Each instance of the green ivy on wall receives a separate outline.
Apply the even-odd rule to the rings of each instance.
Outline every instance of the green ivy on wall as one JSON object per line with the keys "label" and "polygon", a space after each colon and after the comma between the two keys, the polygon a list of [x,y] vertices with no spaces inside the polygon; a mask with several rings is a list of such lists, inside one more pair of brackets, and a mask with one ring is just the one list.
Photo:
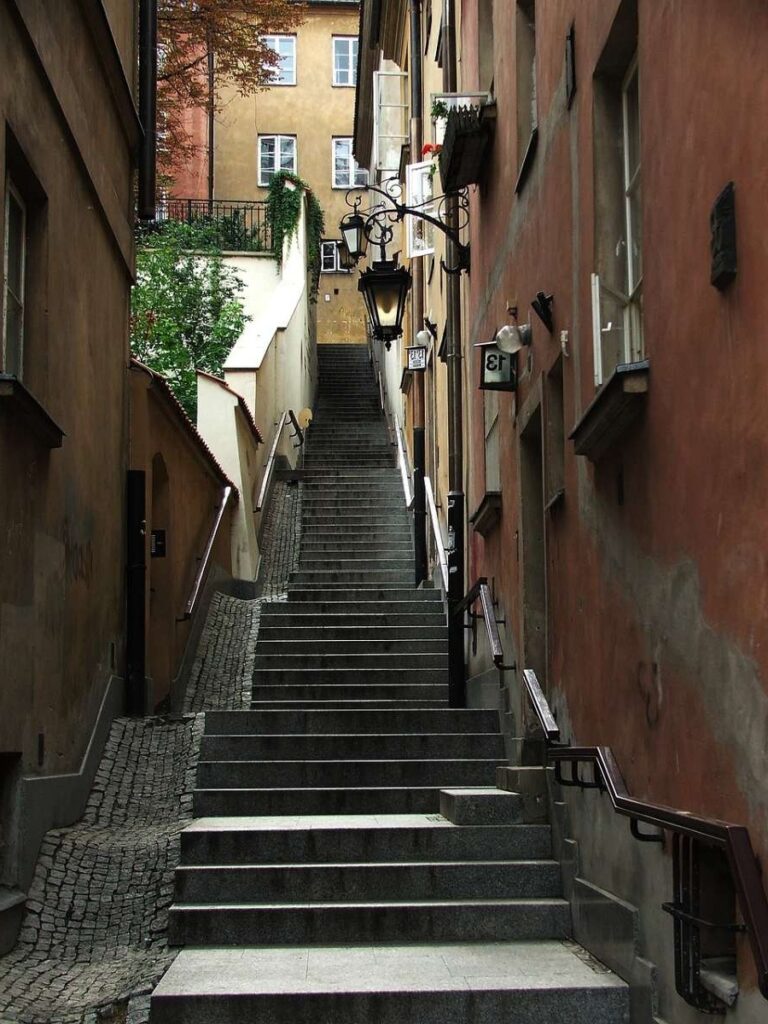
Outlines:
{"label": "green ivy on wall", "polygon": [[[308,270],[311,284],[310,297],[312,301],[316,301],[319,284],[320,268],[320,246],[324,231],[324,213],[313,192],[303,180],[291,172],[281,171],[273,176],[270,182],[267,203],[267,213],[272,226],[272,248],[279,263],[282,258],[284,242],[295,234],[300,218],[301,206],[305,192],[307,197],[307,226]],[[288,183],[296,187],[287,187]]]}

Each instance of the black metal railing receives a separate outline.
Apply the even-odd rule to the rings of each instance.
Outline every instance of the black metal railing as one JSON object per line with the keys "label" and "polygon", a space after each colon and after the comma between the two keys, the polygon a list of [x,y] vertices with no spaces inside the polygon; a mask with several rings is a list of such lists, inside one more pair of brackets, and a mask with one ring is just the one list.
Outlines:
{"label": "black metal railing", "polygon": [[273,234],[271,221],[268,215],[266,201],[228,200],[211,200],[184,198],[163,199],[157,207],[157,222],[176,221],[210,230],[210,236],[221,249],[230,251],[261,252],[271,251]]}
{"label": "black metal railing", "polygon": [[265,466],[260,489],[256,505],[253,510],[254,514],[263,511],[276,462],[277,452],[284,427],[289,422],[294,429],[291,438],[297,439],[293,445],[295,449],[304,445],[305,435],[293,411],[289,409],[283,412],[276,426],[269,452]]}
{"label": "black metal railing", "polygon": [[[615,813],[629,818],[631,835],[641,842],[661,842],[665,831],[673,837],[673,900],[661,906],[673,917],[676,989],[688,1004],[708,1013],[723,1013],[726,1006],[703,983],[706,967],[704,937],[713,933],[746,934],[756,966],[758,987],[763,996],[768,999],[768,899],[763,885],[761,869],[746,826],[695,815],[690,812],[635,798],[629,792],[610,746],[573,746],[563,743],[557,723],[534,671],[526,668],[521,674],[525,694],[543,735],[547,762],[554,762],[556,782],[561,786],[597,790],[607,794]],[[702,870],[708,848],[720,852],[724,871],[729,875],[732,894],[742,921],[707,919],[701,908],[712,894],[706,892],[707,874]],[[494,664],[501,670],[512,666],[505,666],[492,595],[484,576],[478,579],[454,612],[470,612],[473,626],[476,619],[484,619]],[[580,765],[591,765],[590,779],[582,777]],[[483,614],[473,613],[473,605],[480,599]],[[641,831],[640,823],[655,827],[656,832]],[[571,765],[568,776],[562,771],[565,763]],[[716,886],[722,891],[722,875]]]}

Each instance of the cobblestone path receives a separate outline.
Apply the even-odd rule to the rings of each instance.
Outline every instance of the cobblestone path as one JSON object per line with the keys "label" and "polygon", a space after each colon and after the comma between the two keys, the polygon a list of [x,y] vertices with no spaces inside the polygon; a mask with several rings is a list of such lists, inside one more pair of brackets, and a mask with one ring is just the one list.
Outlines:
{"label": "cobblestone path", "polygon": [[0,959],[0,1024],[145,1024],[149,1015],[149,994],[177,954],[167,946],[167,913],[173,896],[173,873],[178,862],[179,834],[191,818],[192,794],[205,708],[248,707],[261,602],[283,597],[285,582],[298,554],[301,487],[276,482],[263,536],[259,600],[242,600],[219,593],[213,596],[190,676],[184,714],[140,719],[118,718],[113,725],[83,818],[75,826],[49,831],[43,842],[19,940],[13,951]]}

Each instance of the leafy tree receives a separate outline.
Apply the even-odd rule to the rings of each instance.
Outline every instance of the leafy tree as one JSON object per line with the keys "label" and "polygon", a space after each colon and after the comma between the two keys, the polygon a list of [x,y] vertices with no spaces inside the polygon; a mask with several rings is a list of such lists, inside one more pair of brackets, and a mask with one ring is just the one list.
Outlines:
{"label": "leafy tree", "polygon": [[292,0],[158,0],[158,157],[161,173],[172,176],[173,167],[194,153],[194,145],[184,126],[184,111],[192,107],[217,108],[217,97],[211,94],[209,79],[209,53],[213,58],[217,87],[230,86],[242,95],[251,95],[268,84],[278,61],[277,54],[263,42],[264,35],[294,32],[306,16],[303,5]]}
{"label": "leafy tree", "polygon": [[132,292],[131,325],[131,348],[137,358],[167,377],[176,397],[194,421],[196,413],[196,369],[220,375],[227,355],[248,321],[240,297],[244,286],[234,271],[226,266],[215,240],[215,226],[188,224],[168,221],[155,230],[140,234],[137,250],[137,281]]}

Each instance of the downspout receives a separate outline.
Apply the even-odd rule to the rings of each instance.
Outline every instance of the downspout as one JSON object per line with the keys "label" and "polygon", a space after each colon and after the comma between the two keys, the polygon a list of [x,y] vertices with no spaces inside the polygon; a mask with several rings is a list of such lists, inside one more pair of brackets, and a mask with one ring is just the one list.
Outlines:
{"label": "downspout", "polygon": [[[413,453],[415,586],[419,586],[428,576],[426,530],[425,456],[425,393],[424,372],[413,373],[413,404],[412,409]],[[411,108],[410,129],[411,162],[419,161],[423,142],[422,44],[421,35],[421,0],[410,0],[410,104]],[[414,344],[418,332],[423,328],[424,308],[423,281],[423,257],[411,261],[412,286],[411,295],[411,337]]]}
{"label": "downspout", "polygon": [[[465,589],[464,556],[465,496],[463,486],[463,432],[462,353],[461,318],[461,287],[459,274],[447,274],[446,294],[447,322],[446,355],[447,359],[448,425],[448,472],[449,482],[448,505],[448,559],[449,581],[448,606],[449,678],[449,703],[451,707],[463,707],[466,703],[463,616],[456,615],[456,608],[463,598]],[[443,58],[443,87],[445,92],[457,92],[457,70],[455,16],[455,0],[443,0],[442,50]],[[452,197],[447,201],[446,222],[451,228],[458,229],[458,198]],[[448,267],[457,267],[460,261],[456,245],[449,238],[447,247]]]}
{"label": "downspout", "polygon": [[140,220],[154,220],[156,215],[156,134],[157,112],[157,0],[140,0],[139,15],[139,116],[143,131],[139,154],[138,195],[138,216]]}
{"label": "downspout", "polygon": [[208,193],[209,215],[213,213],[214,185],[214,119],[215,97],[214,58],[209,35],[207,50],[208,103],[207,117],[208,121],[208,180],[207,187]]}

